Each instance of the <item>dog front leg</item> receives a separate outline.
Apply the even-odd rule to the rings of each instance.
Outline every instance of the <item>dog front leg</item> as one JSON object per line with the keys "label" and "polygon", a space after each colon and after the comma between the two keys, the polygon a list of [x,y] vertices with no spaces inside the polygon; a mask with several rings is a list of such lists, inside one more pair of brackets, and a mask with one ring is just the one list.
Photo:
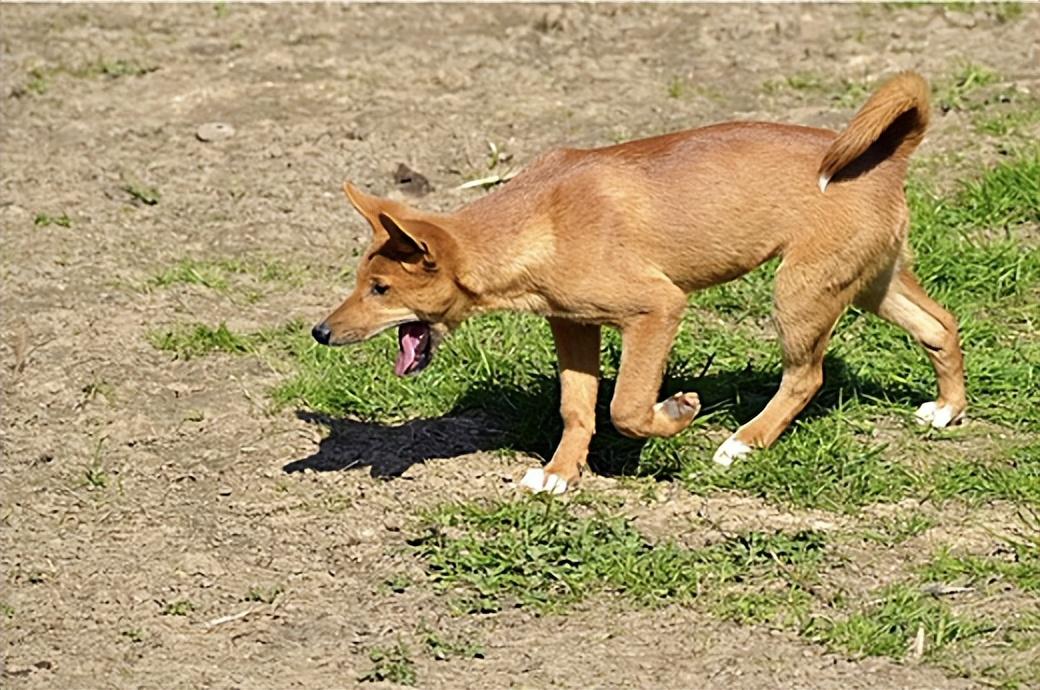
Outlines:
{"label": "dog front leg", "polygon": [[700,410],[699,397],[694,393],[678,393],[659,403],[657,399],[669,353],[680,323],[685,300],[680,296],[678,301],[670,310],[643,314],[622,324],[622,355],[616,387],[611,405],[611,415],[614,425],[620,433],[633,438],[644,438],[653,436],[666,437],[677,434],[686,428]]}
{"label": "dog front leg", "polygon": [[549,318],[560,364],[561,396],[560,409],[564,424],[562,438],[549,464],[544,467],[529,470],[521,481],[522,486],[534,492],[562,493],[577,483],[586,464],[589,445],[595,430],[595,408],[599,378],[600,326],[578,323],[556,318]]}

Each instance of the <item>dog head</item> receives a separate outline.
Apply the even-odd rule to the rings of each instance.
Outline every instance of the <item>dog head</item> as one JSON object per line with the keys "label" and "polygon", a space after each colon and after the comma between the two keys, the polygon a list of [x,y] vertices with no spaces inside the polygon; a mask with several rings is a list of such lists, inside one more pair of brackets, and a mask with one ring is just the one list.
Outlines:
{"label": "dog head", "polygon": [[416,211],[400,203],[365,194],[348,182],[343,189],[355,209],[372,225],[373,237],[358,266],[356,287],[343,303],[311,331],[318,343],[335,346],[362,342],[389,328],[397,327],[399,350],[394,369],[398,376],[414,375],[428,365],[439,343],[447,333],[461,322],[467,309],[467,296],[457,280],[459,249],[447,226],[446,217]]}

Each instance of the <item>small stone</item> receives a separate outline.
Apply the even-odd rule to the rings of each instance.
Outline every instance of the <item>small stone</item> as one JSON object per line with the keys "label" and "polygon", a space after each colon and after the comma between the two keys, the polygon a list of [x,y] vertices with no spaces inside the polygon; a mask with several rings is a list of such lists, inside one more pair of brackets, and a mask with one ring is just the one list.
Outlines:
{"label": "small stone", "polygon": [[196,132],[196,136],[200,141],[205,142],[221,141],[229,138],[235,134],[235,129],[229,124],[221,122],[211,122],[201,125]]}
{"label": "small stone", "polygon": [[415,196],[424,196],[433,190],[432,186],[424,175],[418,172],[413,170],[404,163],[400,163],[394,175],[394,180],[400,190],[408,194]]}

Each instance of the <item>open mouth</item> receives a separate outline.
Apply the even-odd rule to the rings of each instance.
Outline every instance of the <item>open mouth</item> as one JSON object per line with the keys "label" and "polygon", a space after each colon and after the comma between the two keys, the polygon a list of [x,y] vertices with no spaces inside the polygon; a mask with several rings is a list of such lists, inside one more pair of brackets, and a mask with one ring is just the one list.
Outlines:
{"label": "open mouth", "polygon": [[417,373],[426,367],[432,359],[433,347],[433,340],[430,325],[420,320],[399,325],[398,330],[399,351],[394,368],[395,374],[402,377]]}

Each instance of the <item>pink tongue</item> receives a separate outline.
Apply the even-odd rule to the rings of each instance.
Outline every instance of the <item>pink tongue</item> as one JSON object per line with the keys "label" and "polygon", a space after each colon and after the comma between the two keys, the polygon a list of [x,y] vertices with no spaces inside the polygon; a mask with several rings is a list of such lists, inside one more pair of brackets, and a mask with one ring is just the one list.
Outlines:
{"label": "pink tongue", "polygon": [[418,353],[424,337],[427,332],[427,327],[423,324],[413,322],[399,326],[399,353],[395,363],[395,375],[404,376],[411,371],[418,359]]}

